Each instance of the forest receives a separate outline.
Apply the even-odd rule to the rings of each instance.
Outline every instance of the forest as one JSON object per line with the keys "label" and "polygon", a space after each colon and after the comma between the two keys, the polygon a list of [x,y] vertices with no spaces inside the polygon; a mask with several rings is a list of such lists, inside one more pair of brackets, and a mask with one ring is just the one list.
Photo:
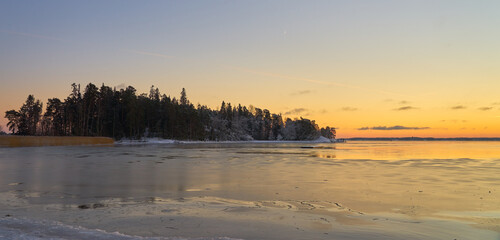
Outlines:
{"label": "forest", "polygon": [[103,85],[99,88],[90,82],[82,92],[79,85],[71,84],[71,92],[66,99],[51,98],[47,101],[45,111],[43,111],[43,104],[32,95],[28,96],[26,102],[17,110],[10,110],[5,112],[5,116],[8,120],[7,127],[14,135],[65,136],[100,136],[111,137],[115,139],[138,139],[150,137],[183,140],[236,141],[261,140],[314,140],[322,136],[333,140],[336,134],[335,128],[327,127],[320,129],[314,120],[302,118],[293,120],[289,118],[283,120],[281,114],[275,114],[266,109],[262,109],[251,106],[234,106],[223,101],[219,109],[214,110],[199,104],[195,107],[188,99],[184,87],[178,99],[160,93],[159,89],[152,86],[149,93],[138,94],[135,88],[131,86],[119,90]]}

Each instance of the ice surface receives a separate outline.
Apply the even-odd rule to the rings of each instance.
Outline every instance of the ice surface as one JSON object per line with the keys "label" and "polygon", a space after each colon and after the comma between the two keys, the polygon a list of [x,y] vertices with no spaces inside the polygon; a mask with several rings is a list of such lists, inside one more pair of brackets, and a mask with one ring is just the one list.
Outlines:
{"label": "ice surface", "polygon": [[43,240],[47,239],[56,240],[77,239],[82,240],[235,240],[237,239],[224,237],[210,238],[192,238],[170,237],[149,237],[131,236],[123,234],[117,232],[111,233],[96,229],[87,229],[82,227],[66,225],[58,222],[46,221],[40,221],[28,219],[22,219],[10,217],[0,218],[0,239],[36,240]]}
{"label": "ice surface", "polygon": [[398,239],[500,239],[500,220],[498,216],[500,193],[500,149],[499,142],[350,142],[341,144],[310,142],[242,142],[224,143],[180,142],[176,144],[118,144],[111,146],[72,146],[21,148],[0,148],[0,239],[149,239],[145,237],[170,237],[162,239],[195,239],[199,237],[226,237],[249,239]]}

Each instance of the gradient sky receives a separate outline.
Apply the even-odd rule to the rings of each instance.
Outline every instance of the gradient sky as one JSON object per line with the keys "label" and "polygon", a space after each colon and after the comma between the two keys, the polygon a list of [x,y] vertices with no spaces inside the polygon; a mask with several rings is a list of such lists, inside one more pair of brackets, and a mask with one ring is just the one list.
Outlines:
{"label": "gradient sky", "polygon": [[[0,1],[0,113],[3,118],[5,110],[19,109],[29,93],[46,103],[48,97],[64,98],[70,93],[71,83],[117,86],[133,85],[140,92],[148,92],[151,85],[158,87],[162,93],[177,97],[184,86],[191,102],[218,107],[222,101],[265,108],[288,116],[315,119],[320,126],[337,126],[339,137],[413,136],[428,137],[500,137],[500,1],[371,1],[130,1],[16,1]],[[0,124],[6,132],[6,119],[0,118]]]}

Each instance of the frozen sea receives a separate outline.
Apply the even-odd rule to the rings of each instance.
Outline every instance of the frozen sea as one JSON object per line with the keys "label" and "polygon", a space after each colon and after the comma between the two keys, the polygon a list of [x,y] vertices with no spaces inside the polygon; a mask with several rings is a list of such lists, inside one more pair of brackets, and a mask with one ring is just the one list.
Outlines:
{"label": "frozen sea", "polygon": [[88,146],[0,148],[0,239],[444,239],[500,239],[500,142],[418,141],[354,141],[345,143],[271,143],[181,143],[117,144],[113,146]]}

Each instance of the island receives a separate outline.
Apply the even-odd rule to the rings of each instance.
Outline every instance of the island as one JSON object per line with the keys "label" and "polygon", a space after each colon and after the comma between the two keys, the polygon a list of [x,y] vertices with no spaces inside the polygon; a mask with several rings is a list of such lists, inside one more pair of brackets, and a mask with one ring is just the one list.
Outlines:
{"label": "island", "polygon": [[[215,110],[200,104],[194,105],[187,98],[186,91],[183,87],[179,99],[160,93],[159,89],[152,86],[149,93],[138,94],[135,88],[131,86],[121,89],[112,88],[103,84],[100,88],[90,82],[82,92],[80,85],[73,83],[71,87],[71,92],[66,99],[51,98],[47,100],[45,112],[41,100],[35,99],[34,95],[29,95],[19,110],[10,110],[5,112],[5,116],[8,120],[7,126],[13,135],[26,136],[44,136],[105,137],[117,140],[130,139],[157,138],[179,140],[210,141],[246,141],[259,140],[294,141],[324,139],[335,141],[336,128],[327,126],[320,129],[315,121],[304,118],[284,119],[281,114],[272,113],[268,110],[255,107],[251,105],[247,107],[240,104],[236,106],[222,101],[220,108]],[[68,140],[71,138],[62,138]]]}

